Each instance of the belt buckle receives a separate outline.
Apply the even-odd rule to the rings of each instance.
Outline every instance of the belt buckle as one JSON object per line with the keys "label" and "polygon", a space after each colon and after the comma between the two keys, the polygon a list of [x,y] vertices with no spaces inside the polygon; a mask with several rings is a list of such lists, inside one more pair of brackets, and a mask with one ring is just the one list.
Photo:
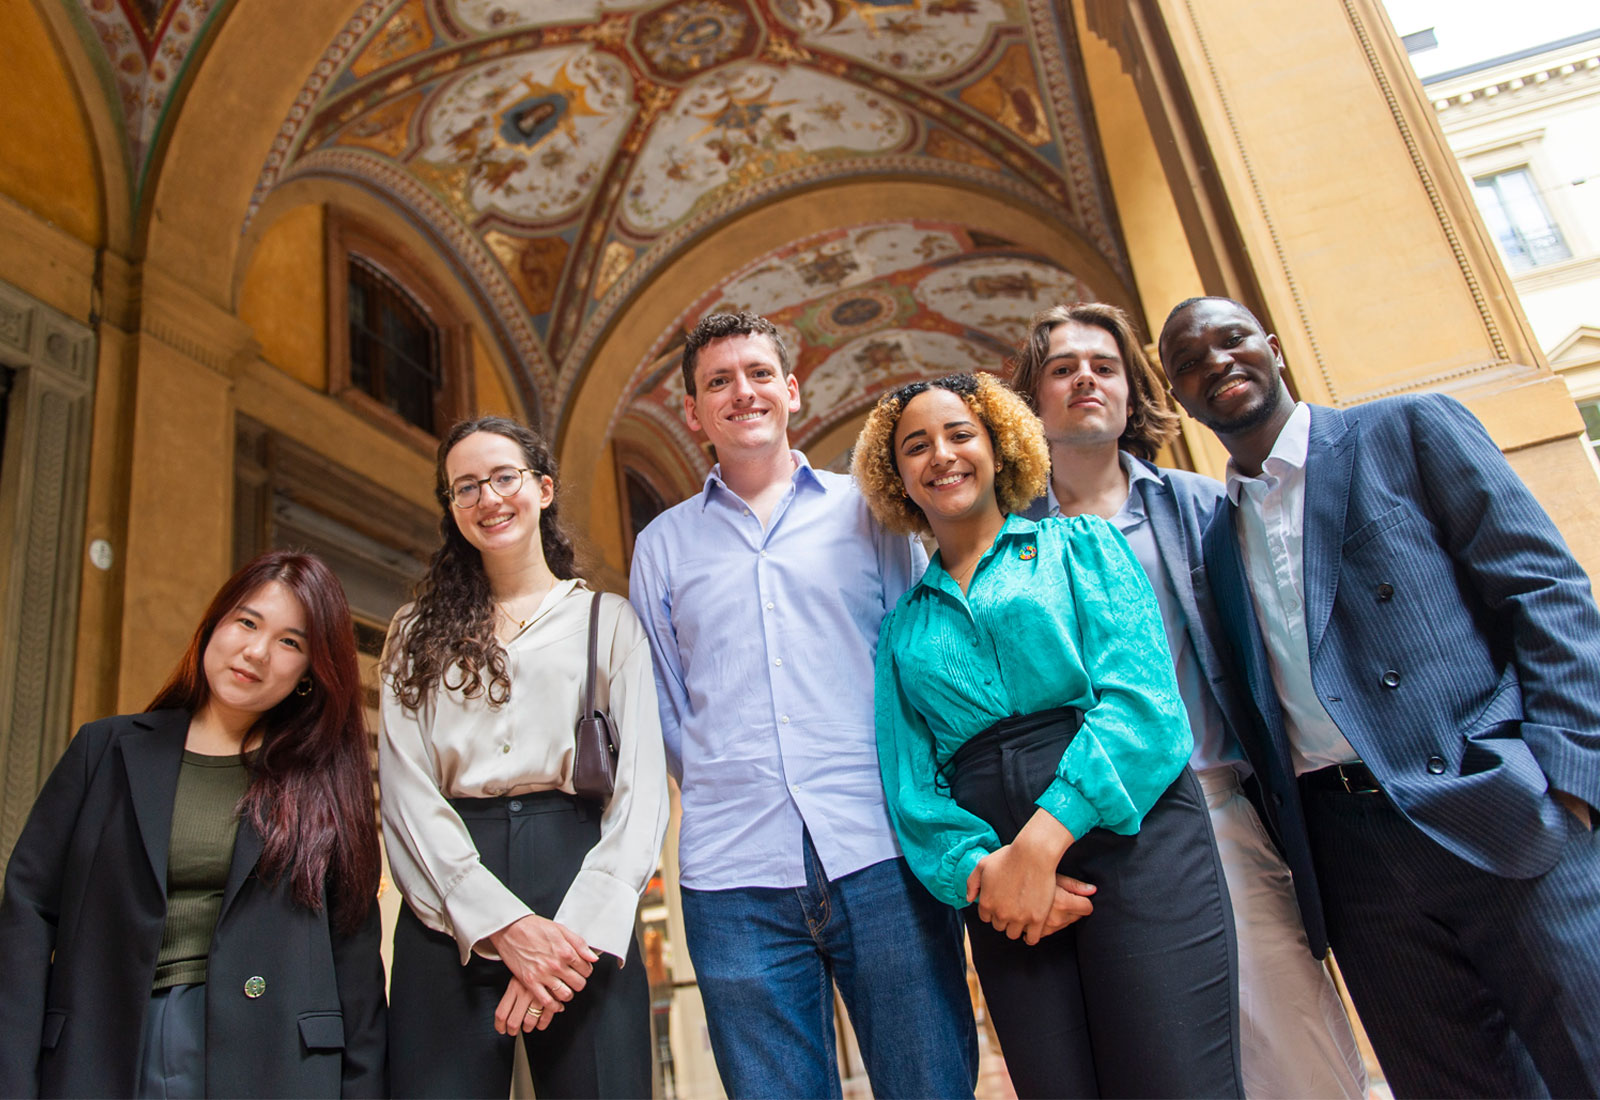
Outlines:
{"label": "belt buckle", "polygon": [[1373,788],[1370,782],[1363,778],[1358,777],[1355,782],[1359,785],[1352,786],[1352,776],[1346,772],[1346,767],[1365,766],[1361,763],[1357,762],[1347,765],[1342,763],[1335,765],[1346,793],[1354,794],[1361,793],[1371,793]]}

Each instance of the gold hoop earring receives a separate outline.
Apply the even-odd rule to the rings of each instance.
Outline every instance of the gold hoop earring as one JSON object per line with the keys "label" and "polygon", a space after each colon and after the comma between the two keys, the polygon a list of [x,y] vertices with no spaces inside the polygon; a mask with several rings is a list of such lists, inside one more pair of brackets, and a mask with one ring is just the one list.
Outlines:
{"label": "gold hoop earring", "polygon": [[309,676],[305,676],[302,680],[298,682],[295,688],[295,695],[302,697],[309,696],[314,690],[314,682]]}

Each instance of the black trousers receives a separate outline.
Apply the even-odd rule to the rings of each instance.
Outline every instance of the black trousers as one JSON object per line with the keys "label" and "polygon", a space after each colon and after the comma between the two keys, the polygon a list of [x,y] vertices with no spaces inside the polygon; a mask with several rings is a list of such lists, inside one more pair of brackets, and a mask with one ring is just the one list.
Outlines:
{"label": "black trousers", "polygon": [[[1032,946],[1010,939],[980,919],[975,904],[964,911],[976,968],[1018,1097],[1242,1097],[1236,950],[1230,905],[1203,795],[1187,765],[1145,818],[1137,835],[1119,836],[1099,827],[1074,840],[1058,870],[1097,886],[1092,914]],[[951,759],[951,793],[960,806],[986,820],[1008,844],[1036,810],[1034,800],[1047,788],[1080,720],[1077,711],[1061,710],[1009,719],[979,734]]]}
{"label": "black trousers", "polygon": [[[463,968],[454,938],[426,928],[408,907],[402,909],[394,939],[388,1031],[389,1077],[395,1097],[504,1097],[509,1094],[515,1041],[494,1031],[494,1013],[511,976],[503,963],[474,956]],[[584,988],[545,1030],[526,1033],[525,1040],[536,1095],[542,1100],[569,1097],[648,1097],[652,1091],[648,980],[636,943],[630,945],[626,967],[603,954]],[[556,791],[510,798],[451,800],[469,830],[485,866],[538,914],[553,915],[599,835],[599,809],[594,804]]]}
{"label": "black trousers", "polygon": [[1507,879],[1485,871],[1452,854],[1406,818],[1384,794],[1303,789],[1304,808],[1331,944],[1391,1089],[1396,1097],[1600,1097],[1600,837],[1563,812],[1568,841],[1555,867],[1532,879]]}

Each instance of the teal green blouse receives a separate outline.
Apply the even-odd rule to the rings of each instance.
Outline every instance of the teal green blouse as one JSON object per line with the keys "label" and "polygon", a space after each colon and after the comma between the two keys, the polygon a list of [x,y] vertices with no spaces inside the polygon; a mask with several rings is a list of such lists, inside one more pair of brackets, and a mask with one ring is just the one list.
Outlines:
{"label": "teal green blouse", "polygon": [[939,554],[882,624],[876,660],[875,708],[879,757],[891,820],[911,869],[934,895],[957,909],[966,905],[966,880],[980,859],[1000,846],[998,835],[986,822],[962,809],[935,779],[937,769],[969,738],[1003,718],[1067,705],[1082,709],[1085,721],[1058,764],[1055,780],[1036,801],[1077,838],[1098,826],[1123,835],[1137,833],[1143,816],[1183,769],[1193,746],[1154,592],[1120,532],[1104,520],[1091,516],[1031,521],[1011,514],[973,573],[966,596],[944,570]]}

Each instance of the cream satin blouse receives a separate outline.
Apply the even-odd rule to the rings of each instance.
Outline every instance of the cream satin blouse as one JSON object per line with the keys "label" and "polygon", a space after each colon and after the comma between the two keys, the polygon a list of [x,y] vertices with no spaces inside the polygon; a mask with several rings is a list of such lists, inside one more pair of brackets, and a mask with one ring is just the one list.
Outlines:
{"label": "cream satin blouse", "polygon": [[[387,681],[382,687],[379,768],[384,835],[391,872],[404,897],[425,925],[455,937],[464,963],[472,953],[497,958],[487,937],[532,912],[482,864],[464,824],[449,803],[448,798],[511,796],[555,789],[572,792],[574,728],[582,705],[591,592],[577,580],[558,581],[524,630],[505,645],[512,687],[510,701],[497,709],[441,687],[418,713],[404,709]],[[601,602],[596,703],[613,717],[620,740],[615,792],[601,819],[601,834],[555,914],[544,914],[574,930],[596,949],[624,959],[633,933],[637,901],[657,864],[670,810],[650,646],[633,610],[621,596],[605,594]]]}

